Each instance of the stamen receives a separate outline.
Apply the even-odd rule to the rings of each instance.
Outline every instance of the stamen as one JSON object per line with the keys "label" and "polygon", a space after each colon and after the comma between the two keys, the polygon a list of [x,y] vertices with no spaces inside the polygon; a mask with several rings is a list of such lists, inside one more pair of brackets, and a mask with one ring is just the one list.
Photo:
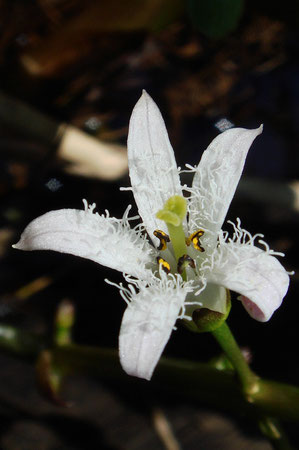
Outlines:
{"label": "stamen", "polygon": [[167,242],[170,242],[170,238],[169,237],[164,231],[160,230],[156,230],[153,232],[154,236],[155,236],[160,240],[160,244],[159,245],[158,250],[165,250],[167,247]]}
{"label": "stamen", "polygon": [[167,274],[169,274],[171,270],[170,267],[169,263],[161,257],[157,257],[157,263],[158,263],[160,267],[161,266],[163,271]]}
{"label": "stamen", "polygon": [[194,261],[189,255],[185,254],[178,259],[177,269],[179,274],[182,274],[187,267],[188,266],[195,268],[195,263]]}
{"label": "stamen", "polygon": [[205,250],[201,245],[200,241],[200,237],[202,237],[204,233],[204,231],[200,229],[191,234],[186,240],[186,244],[188,245],[192,242],[195,249],[201,252],[204,252]]}

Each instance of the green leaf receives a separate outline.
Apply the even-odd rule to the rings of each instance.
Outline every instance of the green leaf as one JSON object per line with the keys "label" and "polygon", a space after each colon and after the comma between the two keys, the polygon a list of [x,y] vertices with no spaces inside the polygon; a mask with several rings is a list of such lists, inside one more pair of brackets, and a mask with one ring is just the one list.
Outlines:
{"label": "green leaf", "polygon": [[244,0],[188,0],[188,13],[195,28],[210,38],[220,38],[225,36],[236,28],[242,15],[244,8]]}

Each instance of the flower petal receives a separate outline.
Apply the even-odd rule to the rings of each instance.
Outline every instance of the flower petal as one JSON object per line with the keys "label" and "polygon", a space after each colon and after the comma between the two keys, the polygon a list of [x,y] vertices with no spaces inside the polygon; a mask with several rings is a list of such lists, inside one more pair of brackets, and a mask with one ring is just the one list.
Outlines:
{"label": "flower petal", "polygon": [[160,229],[167,232],[167,228],[164,222],[156,218],[155,214],[164,207],[165,202],[172,196],[176,194],[182,195],[180,181],[173,150],[170,143],[164,121],[157,106],[150,96],[144,90],[142,95],[134,109],[130,120],[128,140],[128,157],[129,171],[133,193],[138,207],[139,213],[149,234],[151,239],[153,239],[153,230]]}
{"label": "flower petal", "polygon": [[263,322],[269,320],[276,309],[280,306],[289,286],[289,275],[277,259],[271,255],[269,250],[265,251],[252,245],[230,242],[228,243],[222,243],[213,256],[213,265],[211,271],[207,275],[208,281],[219,284],[242,295],[241,300],[248,313],[255,319]]}
{"label": "flower petal", "polygon": [[86,258],[108,267],[142,278],[147,276],[146,266],[151,264],[154,258],[154,250],[140,233],[130,229],[126,213],[121,220],[103,216],[92,212],[93,208],[89,207],[89,209],[83,210],[63,209],[49,212],[34,220],[28,225],[22,234],[20,240],[13,248],[24,250],[53,250],[63,253],[67,253]]}
{"label": "flower petal", "polygon": [[211,283],[208,283],[206,287],[199,297],[199,300],[202,304],[202,308],[206,308],[220,313],[225,314],[227,307],[227,293],[226,289],[222,286]]}
{"label": "flower petal", "polygon": [[124,314],[121,326],[119,338],[119,345],[120,361],[124,370],[130,375],[150,380],[151,376],[168,341],[180,311],[183,306],[185,297],[190,290],[187,285],[180,286],[169,277],[169,282],[165,282],[165,276],[162,276],[162,280],[158,280],[149,286],[138,286],[140,292],[131,295],[131,300]]}
{"label": "flower petal", "polygon": [[[227,310],[227,289],[222,286],[212,283],[208,283],[202,291],[200,284],[197,287],[196,282],[193,286],[194,288],[193,292],[187,295],[185,302],[185,315],[191,317],[194,310],[201,308],[206,308],[210,310],[225,314]],[[198,289],[199,295],[195,295],[197,292]]]}
{"label": "flower petal", "polygon": [[191,192],[189,218],[189,226],[191,232],[199,228],[203,228],[206,231],[203,239],[203,246],[207,252],[211,252],[215,245],[218,231],[220,230],[231,202],[244,167],[245,160],[249,149],[253,141],[262,131],[262,125],[259,129],[250,130],[239,128],[229,129],[216,137],[204,152],[201,159],[194,176]]}

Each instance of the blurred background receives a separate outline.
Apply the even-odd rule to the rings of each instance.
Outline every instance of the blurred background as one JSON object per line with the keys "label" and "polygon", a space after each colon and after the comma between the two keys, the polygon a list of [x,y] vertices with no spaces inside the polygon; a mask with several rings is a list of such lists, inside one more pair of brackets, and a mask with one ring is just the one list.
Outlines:
{"label": "blurred background", "polygon": [[[134,0],[127,2],[116,0],[3,0],[0,4],[0,287],[0,323],[45,336],[52,336],[56,310],[63,300],[68,300],[75,308],[74,341],[83,345],[117,348],[119,328],[125,305],[117,290],[104,282],[105,277],[119,283],[121,275],[86,260],[50,252],[21,252],[11,249],[26,225],[34,218],[50,210],[62,208],[82,208],[82,198],[96,203],[98,212],[108,209],[112,216],[120,217],[130,202],[136,210],[131,192],[120,192],[120,186],[129,186],[125,150],[130,113],[144,88],[159,106],[166,122],[178,165],[197,164],[205,148],[218,133],[232,126],[254,128],[264,123],[264,132],[250,149],[243,177],[229,212],[228,220],[241,217],[243,226],[253,234],[262,233],[272,249],[286,253],[283,263],[288,270],[295,270],[289,291],[282,306],[268,324],[253,322],[234,296],[229,323],[239,343],[250,351],[253,369],[262,376],[299,385],[298,343],[298,294],[299,128],[299,0],[286,0],[275,5],[271,1],[211,0]],[[138,380],[116,385],[92,376],[75,376],[67,380],[61,396],[73,404],[70,408],[54,405],[38,392],[34,364],[3,352],[0,356],[0,447],[5,450],[144,449],[271,449],[270,445],[260,434],[255,424],[241,415],[235,416],[175,395],[168,397],[153,392],[145,381],[137,399],[134,395]],[[210,335],[194,336],[179,325],[165,350],[166,356],[205,361],[220,352]],[[295,425],[286,424],[294,444],[299,442],[299,435]],[[186,174],[184,182],[191,182]]]}

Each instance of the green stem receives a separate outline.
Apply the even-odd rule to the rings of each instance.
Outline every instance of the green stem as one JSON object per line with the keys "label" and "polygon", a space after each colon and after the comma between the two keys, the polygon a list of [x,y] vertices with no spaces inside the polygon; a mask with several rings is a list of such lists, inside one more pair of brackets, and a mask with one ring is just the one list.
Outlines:
{"label": "green stem", "polygon": [[[285,420],[299,422],[299,387],[262,379],[259,380],[259,390],[252,395],[253,402],[249,402],[243,395],[236,383],[234,373],[230,370],[219,370],[209,364],[169,358],[161,358],[150,384],[146,384],[148,389],[157,389],[168,394],[197,402],[215,406],[238,413],[245,413],[254,418],[265,416],[275,417]],[[145,382],[126,375],[120,367],[118,352],[112,349],[89,347],[71,344],[72,345],[59,346],[49,350],[54,366],[62,373],[81,373],[89,375],[96,375],[111,382],[115,381],[117,385],[121,384],[128,384],[134,393],[137,386],[144,390]],[[0,324],[0,350],[16,357],[31,360],[36,360],[43,348],[47,348],[47,342],[43,337],[34,335],[4,324]]]}
{"label": "green stem", "polygon": [[[146,384],[148,389],[157,389],[161,392],[198,402],[215,406],[239,413],[246,413],[253,418],[264,416],[274,416],[282,419],[291,420],[299,422],[299,388],[284,384],[266,380],[260,380],[261,387],[253,402],[249,402],[243,395],[235,381],[234,372],[225,370],[221,371],[205,363],[201,363],[169,358],[161,358],[150,384]],[[114,349],[85,347],[76,345],[57,347],[52,350],[53,364],[65,373],[80,373],[97,375],[105,379],[119,383],[127,383],[135,389],[139,386],[144,389],[144,380],[139,380],[125,374],[120,366],[118,352]]]}
{"label": "green stem", "polygon": [[245,359],[239,347],[226,322],[222,322],[224,323],[215,330],[211,332],[222,348],[235,370],[238,376],[244,392],[248,396],[255,394],[259,389],[258,379],[257,375],[252,372]]}
{"label": "green stem", "polygon": [[[225,352],[227,358],[237,373],[248,401],[253,403],[256,402],[257,398],[256,394],[260,394],[260,390],[264,395],[266,390],[262,385],[263,381],[262,379],[260,384],[258,377],[251,371],[226,322],[224,322],[222,326],[221,326],[213,332],[215,337]],[[274,419],[270,416],[264,415],[259,421],[259,427],[264,436],[268,438],[276,450],[294,450],[290,444],[288,438],[278,420]]]}
{"label": "green stem", "polygon": [[74,324],[75,318],[75,310],[73,304],[67,300],[63,300],[58,306],[55,319],[54,328],[54,343],[57,345],[66,345],[71,344],[72,340],[72,329]]}
{"label": "green stem", "polygon": [[260,429],[263,434],[269,439],[275,449],[280,450],[295,450],[295,448],[290,444],[289,440],[281,426],[277,420],[270,417],[263,417],[259,422]]}

